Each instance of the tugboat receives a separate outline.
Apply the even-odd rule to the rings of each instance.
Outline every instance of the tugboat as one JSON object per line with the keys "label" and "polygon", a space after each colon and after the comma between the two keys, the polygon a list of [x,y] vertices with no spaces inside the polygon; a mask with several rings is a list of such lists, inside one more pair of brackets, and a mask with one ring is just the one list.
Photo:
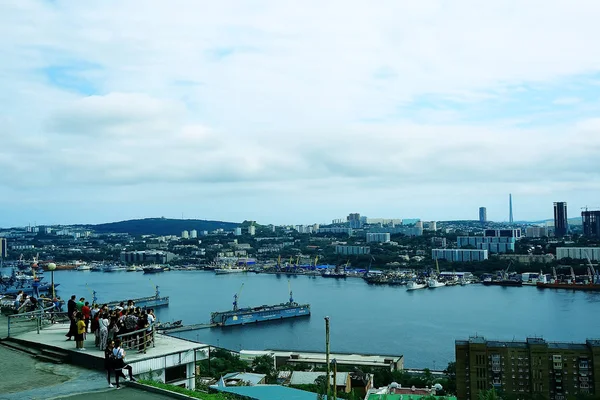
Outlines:
{"label": "tugboat", "polygon": [[256,307],[238,308],[238,302],[239,296],[243,288],[243,283],[238,293],[234,295],[233,309],[229,311],[211,313],[210,323],[221,327],[236,325],[242,325],[250,323],[256,323],[287,318],[301,317],[310,316],[310,304],[299,304],[294,301],[291,288],[289,292],[290,297],[288,302],[277,305],[265,305]]}

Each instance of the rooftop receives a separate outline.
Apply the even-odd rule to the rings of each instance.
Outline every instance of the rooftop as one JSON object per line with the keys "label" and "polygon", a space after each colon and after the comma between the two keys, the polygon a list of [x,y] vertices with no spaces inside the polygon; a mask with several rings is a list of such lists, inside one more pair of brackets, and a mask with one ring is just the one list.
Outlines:
{"label": "rooftop", "polygon": [[279,400],[283,399],[288,400],[316,400],[316,394],[314,393],[277,385],[257,385],[255,386],[243,386],[229,387],[211,386],[211,388],[221,392],[231,393],[242,396],[248,397],[254,400]]}
{"label": "rooftop", "polygon": [[[293,371],[291,377],[290,381],[290,385],[299,385],[314,384],[316,379],[322,376],[326,376],[326,372],[311,372],[297,371]],[[346,386],[348,378],[348,372],[338,372],[336,375],[336,386]],[[333,378],[332,376],[331,381],[332,383]]]}
{"label": "rooftop", "polygon": [[[403,362],[403,355],[382,355],[334,353],[330,353],[330,360],[335,359],[338,364],[355,365],[384,366],[388,366],[393,363]],[[242,358],[251,359],[255,357],[267,354],[276,357],[281,357],[288,358],[292,361],[306,363],[325,363],[325,353],[266,350],[262,351],[242,350],[240,354]]]}

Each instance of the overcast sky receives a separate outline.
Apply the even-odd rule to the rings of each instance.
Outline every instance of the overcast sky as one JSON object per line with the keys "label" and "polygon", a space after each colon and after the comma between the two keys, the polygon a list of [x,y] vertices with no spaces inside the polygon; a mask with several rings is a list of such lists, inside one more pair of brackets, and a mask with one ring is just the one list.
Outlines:
{"label": "overcast sky", "polygon": [[426,220],[477,219],[479,206],[487,206],[489,220],[508,220],[508,194],[512,192],[515,218],[532,220],[552,217],[552,201],[568,201],[570,217],[579,215],[581,206],[600,207],[600,2],[596,0],[483,1],[478,0],[360,1],[347,0],[197,1],[51,1],[9,0],[0,3],[0,226],[64,223],[93,223],[158,216],[240,221],[249,218],[267,224],[327,222],[355,211],[370,217],[419,218]]}

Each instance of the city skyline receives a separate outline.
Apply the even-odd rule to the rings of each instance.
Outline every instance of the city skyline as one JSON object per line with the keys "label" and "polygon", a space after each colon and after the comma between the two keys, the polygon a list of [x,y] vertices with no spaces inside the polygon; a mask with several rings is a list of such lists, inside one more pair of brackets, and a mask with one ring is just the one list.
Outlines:
{"label": "city skyline", "polygon": [[2,72],[0,124],[0,225],[94,223],[162,216],[232,221],[255,220],[278,225],[328,221],[355,212],[374,217],[420,218],[424,220],[477,220],[479,207],[486,206],[488,221],[509,221],[507,195],[512,192],[515,221],[550,219],[554,201],[567,201],[572,216],[579,216],[581,207],[599,205],[600,96],[600,55],[591,51],[599,34],[600,3],[590,1],[550,4],[536,0],[515,7],[464,0],[443,6],[436,3],[358,2],[304,2],[289,8],[274,0],[232,7],[188,1],[148,4],[139,2],[83,4],[70,2],[25,0],[0,4]]}

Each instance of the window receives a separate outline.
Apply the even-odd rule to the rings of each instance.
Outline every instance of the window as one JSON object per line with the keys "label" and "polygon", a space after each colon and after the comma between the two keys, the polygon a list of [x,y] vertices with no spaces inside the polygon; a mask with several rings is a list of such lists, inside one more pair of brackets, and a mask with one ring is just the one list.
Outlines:
{"label": "window", "polygon": [[178,365],[180,366],[176,366],[165,369],[165,382],[172,382],[182,380],[187,378],[187,369],[186,365]]}

